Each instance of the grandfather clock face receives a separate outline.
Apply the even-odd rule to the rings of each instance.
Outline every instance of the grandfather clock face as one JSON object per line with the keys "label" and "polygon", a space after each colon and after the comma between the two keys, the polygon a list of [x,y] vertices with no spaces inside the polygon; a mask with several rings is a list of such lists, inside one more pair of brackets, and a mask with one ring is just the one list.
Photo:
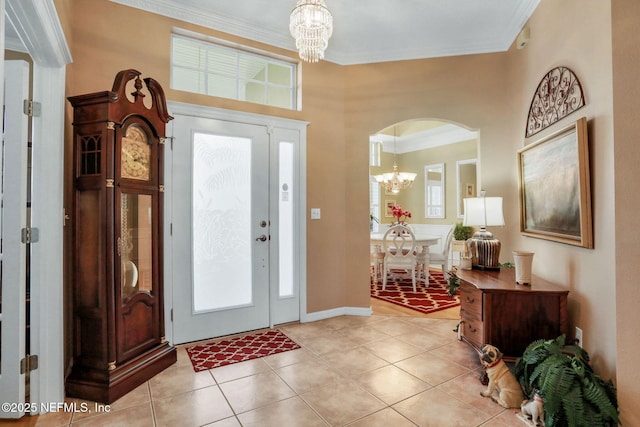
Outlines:
{"label": "grandfather clock face", "polygon": [[121,149],[121,177],[126,178],[149,181],[150,177],[150,164],[151,150],[146,133],[139,127],[133,125],[128,127],[125,135],[122,140]]}

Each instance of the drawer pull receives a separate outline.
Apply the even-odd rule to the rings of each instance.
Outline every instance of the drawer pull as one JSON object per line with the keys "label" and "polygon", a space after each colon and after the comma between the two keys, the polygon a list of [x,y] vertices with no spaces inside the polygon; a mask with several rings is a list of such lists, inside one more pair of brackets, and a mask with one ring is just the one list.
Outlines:
{"label": "drawer pull", "polygon": [[468,303],[472,303],[475,302],[475,299],[467,296],[466,299],[466,300]]}
{"label": "drawer pull", "polygon": [[470,327],[470,329],[469,327],[470,332],[474,333],[478,331],[477,328]]}

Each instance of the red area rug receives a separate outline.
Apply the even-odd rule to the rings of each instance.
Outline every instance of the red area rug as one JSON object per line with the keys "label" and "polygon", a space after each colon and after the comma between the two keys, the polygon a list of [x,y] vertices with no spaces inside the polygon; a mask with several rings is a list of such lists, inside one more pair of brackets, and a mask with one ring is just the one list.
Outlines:
{"label": "red area rug", "polygon": [[193,346],[186,349],[195,371],[197,372],[266,356],[300,348],[300,346],[279,330],[270,330],[268,331],[246,335]]}
{"label": "red area rug", "polygon": [[416,282],[416,292],[414,293],[410,276],[406,277],[396,276],[390,276],[387,282],[386,289],[382,291],[382,282],[374,283],[371,284],[371,296],[375,298],[427,314],[450,308],[459,306],[460,303],[458,295],[451,297],[447,294],[447,283],[441,272],[430,271],[429,287],[424,287],[424,282],[420,281]]}

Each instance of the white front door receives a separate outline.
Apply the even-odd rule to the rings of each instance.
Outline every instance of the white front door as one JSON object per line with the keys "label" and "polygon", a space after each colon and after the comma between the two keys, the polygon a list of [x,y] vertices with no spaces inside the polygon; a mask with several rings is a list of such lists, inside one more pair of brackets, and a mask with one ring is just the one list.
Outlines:
{"label": "white front door", "polygon": [[5,61],[4,102],[4,132],[0,157],[2,170],[0,185],[2,192],[0,223],[1,236],[0,255],[1,276],[0,281],[0,400],[3,404],[0,418],[17,418],[24,415],[25,389],[25,375],[20,372],[20,360],[25,357],[26,341],[25,337],[26,323],[26,247],[21,238],[21,229],[26,228],[27,214],[28,127],[28,117],[22,112],[23,100],[29,99],[29,64],[24,61]]}
{"label": "white front door", "polygon": [[180,343],[266,327],[269,323],[269,218],[268,205],[269,183],[269,138],[265,127],[209,119],[178,116],[174,119],[172,194],[173,202],[172,219],[174,302],[173,306],[174,342]]}
{"label": "white front door", "polygon": [[299,319],[300,313],[299,276],[300,272],[299,235],[299,213],[296,209],[300,199],[298,158],[300,133],[293,130],[212,118],[196,117],[174,113],[172,150],[169,156],[169,187],[171,234],[167,242],[170,246],[169,286],[173,295],[173,342],[181,343],[262,328]]}

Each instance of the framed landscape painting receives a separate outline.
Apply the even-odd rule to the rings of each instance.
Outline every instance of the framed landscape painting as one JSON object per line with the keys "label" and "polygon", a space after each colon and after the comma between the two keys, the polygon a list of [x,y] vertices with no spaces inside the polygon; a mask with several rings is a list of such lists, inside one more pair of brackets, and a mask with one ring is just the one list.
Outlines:
{"label": "framed landscape painting", "polygon": [[581,118],[570,126],[541,140],[531,144],[518,151],[519,186],[520,192],[521,233],[525,235],[593,249],[591,200],[587,119]]}

